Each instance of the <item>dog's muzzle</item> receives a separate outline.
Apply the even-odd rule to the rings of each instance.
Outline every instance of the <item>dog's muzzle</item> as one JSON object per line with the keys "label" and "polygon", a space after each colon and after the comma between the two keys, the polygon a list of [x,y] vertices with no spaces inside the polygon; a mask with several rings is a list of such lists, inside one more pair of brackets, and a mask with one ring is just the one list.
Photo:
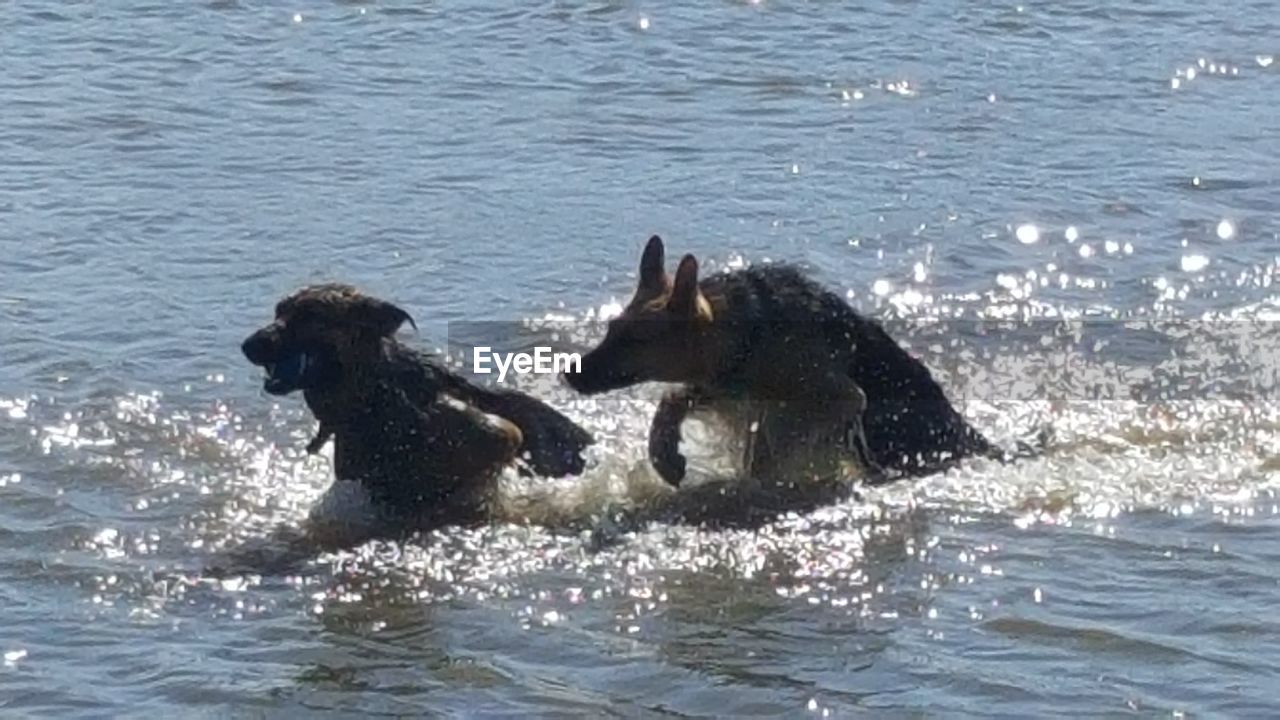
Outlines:
{"label": "dog's muzzle", "polygon": [[267,373],[264,383],[264,388],[268,393],[276,395],[284,395],[299,389],[305,389],[304,381],[312,361],[306,352],[297,352],[287,354],[274,363],[268,363],[263,366]]}
{"label": "dog's muzzle", "polygon": [[305,388],[308,371],[314,364],[313,359],[304,351],[288,350],[282,348],[278,335],[273,328],[265,328],[248,337],[242,345],[242,352],[251,363],[263,367],[266,372],[264,387],[266,392],[276,395],[284,395],[297,390]]}
{"label": "dog's muzzle", "polygon": [[617,371],[606,364],[592,362],[593,357],[589,354],[582,359],[581,372],[566,372],[563,377],[569,386],[578,392],[587,395],[592,395],[627,387],[640,381],[634,374]]}

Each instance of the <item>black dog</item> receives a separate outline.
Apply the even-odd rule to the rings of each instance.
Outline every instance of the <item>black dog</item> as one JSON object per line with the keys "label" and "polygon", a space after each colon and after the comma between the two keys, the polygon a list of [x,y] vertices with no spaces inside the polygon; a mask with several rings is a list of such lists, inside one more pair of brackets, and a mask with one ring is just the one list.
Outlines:
{"label": "black dog", "polygon": [[770,474],[788,458],[804,456],[805,474],[830,474],[847,461],[860,465],[871,481],[935,472],[969,456],[1005,456],[956,411],[925,365],[898,345],[877,322],[858,314],[843,299],[786,265],[757,267],[699,279],[695,257],[685,255],[674,278],[665,271],[663,242],[654,235],[643,253],[635,296],[622,314],[610,321],[606,339],[582,359],[580,372],[565,377],[581,393],[598,393],[653,380],[684,385],[664,398],[652,422],[649,456],[660,475],[674,486],[685,476],[685,458],[679,453],[680,426],[690,412],[702,409],[730,417],[738,427],[755,427],[746,443],[745,468]]}
{"label": "black dog", "polygon": [[392,336],[403,323],[414,323],[404,310],[343,284],[325,284],[305,288],[283,299],[276,307],[275,321],[246,338],[241,348],[249,361],[266,369],[265,391],[279,396],[300,390],[321,427],[307,449],[315,453],[332,437],[336,478],[360,482],[385,512],[403,521],[407,530],[447,523],[465,523],[485,520],[497,477],[502,468],[516,462],[541,475],[560,476],[580,473],[585,465],[581,453],[593,440],[591,435],[566,417],[535,398],[517,392],[481,388],[452,373],[427,355],[404,346]]}

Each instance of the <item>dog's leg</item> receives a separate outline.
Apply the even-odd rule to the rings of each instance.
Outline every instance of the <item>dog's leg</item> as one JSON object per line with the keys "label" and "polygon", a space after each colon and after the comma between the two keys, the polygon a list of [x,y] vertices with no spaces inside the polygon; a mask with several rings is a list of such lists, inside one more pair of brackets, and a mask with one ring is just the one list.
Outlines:
{"label": "dog's leg", "polygon": [[678,487],[685,476],[687,465],[686,458],[679,452],[679,446],[682,439],[681,425],[697,402],[697,396],[687,388],[666,394],[660,402],[651,424],[649,439],[649,457],[652,465],[662,479],[674,487]]}
{"label": "dog's leg", "polygon": [[753,410],[749,411],[749,422],[747,426],[747,437],[742,458],[742,470],[744,475],[750,479],[762,466],[762,458],[768,456],[768,452],[763,450],[768,444],[765,437],[768,433],[766,428],[769,417],[769,409],[762,409],[757,413]]}
{"label": "dog's leg", "polygon": [[333,430],[324,423],[321,422],[314,437],[310,441],[306,447],[306,452],[313,455],[318,453],[322,450],[324,446],[333,435]]}
{"label": "dog's leg", "polygon": [[522,440],[519,428],[504,418],[487,414],[451,395],[441,394],[439,401],[425,407],[417,407],[405,401],[382,410],[388,431],[377,435],[378,442],[397,455],[407,457],[411,477],[396,477],[391,479],[402,499],[402,507],[453,520],[461,516],[483,517],[489,510],[497,489],[497,480],[504,467],[514,462]]}
{"label": "dog's leg", "polygon": [[450,465],[461,467],[471,467],[471,474],[482,474],[485,468],[500,468],[514,461],[523,442],[523,436],[520,428],[506,418],[485,412],[452,396],[442,395],[441,400],[434,408],[438,411],[435,418],[449,436],[440,438],[450,445],[451,456]]}
{"label": "dog's leg", "polygon": [[836,405],[837,414],[845,424],[844,445],[862,467],[865,483],[869,485],[883,484],[892,479],[875,459],[867,442],[863,418],[867,405],[867,399],[864,391],[850,378],[846,376],[831,375],[825,378],[822,389],[830,393],[829,396]]}
{"label": "dog's leg", "polygon": [[594,443],[594,438],[570,419],[538,399],[513,390],[482,388],[450,373],[445,379],[450,393],[471,404],[486,413],[499,416],[515,424],[522,432],[524,460],[535,473],[552,478],[579,474],[585,469],[584,449]]}

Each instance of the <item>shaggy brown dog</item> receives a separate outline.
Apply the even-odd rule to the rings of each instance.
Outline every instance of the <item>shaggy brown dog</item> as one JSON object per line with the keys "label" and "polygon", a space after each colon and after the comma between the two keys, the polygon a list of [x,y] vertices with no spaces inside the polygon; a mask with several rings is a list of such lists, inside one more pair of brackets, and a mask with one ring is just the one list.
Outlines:
{"label": "shaggy brown dog", "polygon": [[405,347],[393,337],[400,325],[414,322],[404,310],[341,283],[306,287],[283,299],[276,307],[275,321],[250,335],[241,347],[249,361],[266,369],[265,391],[278,396],[300,390],[321,427],[307,449],[315,453],[332,437],[336,479],[359,481],[385,515],[400,521],[396,530],[411,530],[443,524],[483,521],[501,468],[517,462],[538,474],[555,477],[578,473],[584,468],[582,452],[593,440],[589,433],[541,401],[518,392],[480,388],[448,370],[430,356]]}

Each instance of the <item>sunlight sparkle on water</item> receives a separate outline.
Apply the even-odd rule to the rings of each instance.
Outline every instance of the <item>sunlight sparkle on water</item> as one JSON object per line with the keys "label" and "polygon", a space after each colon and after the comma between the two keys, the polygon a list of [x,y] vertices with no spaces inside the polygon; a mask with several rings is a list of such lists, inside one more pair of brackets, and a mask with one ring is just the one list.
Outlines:
{"label": "sunlight sparkle on water", "polygon": [[1209,258],[1201,254],[1184,255],[1181,259],[1181,269],[1185,272],[1193,273],[1203,271],[1210,263]]}
{"label": "sunlight sparkle on water", "polygon": [[1219,238],[1223,240],[1231,239],[1235,234],[1236,230],[1234,224],[1229,219],[1223,219],[1218,224],[1216,228],[1216,233]]}
{"label": "sunlight sparkle on water", "polygon": [[641,16],[638,23],[641,30],[648,30],[650,27],[650,21],[648,17]]}
{"label": "sunlight sparkle on water", "polygon": [[597,312],[597,317],[601,320],[609,320],[621,314],[623,310],[622,305],[616,301],[611,301],[600,306]]}
{"label": "sunlight sparkle on water", "polygon": [[892,289],[892,285],[887,279],[878,279],[873,283],[872,290],[875,295],[880,296],[884,296],[890,293]]}
{"label": "sunlight sparkle on water", "polygon": [[1064,234],[1066,239],[1069,243],[1074,243],[1079,237],[1078,229],[1074,226],[1068,226],[1066,229]]}
{"label": "sunlight sparkle on water", "polygon": [[908,80],[902,80],[900,81],[891,81],[883,86],[886,90],[904,97],[914,97],[918,92]]}
{"label": "sunlight sparkle on water", "polygon": [[1040,237],[1040,232],[1037,226],[1029,223],[1021,225],[1016,229],[1015,234],[1018,240],[1024,244],[1033,244],[1039,241]]}

